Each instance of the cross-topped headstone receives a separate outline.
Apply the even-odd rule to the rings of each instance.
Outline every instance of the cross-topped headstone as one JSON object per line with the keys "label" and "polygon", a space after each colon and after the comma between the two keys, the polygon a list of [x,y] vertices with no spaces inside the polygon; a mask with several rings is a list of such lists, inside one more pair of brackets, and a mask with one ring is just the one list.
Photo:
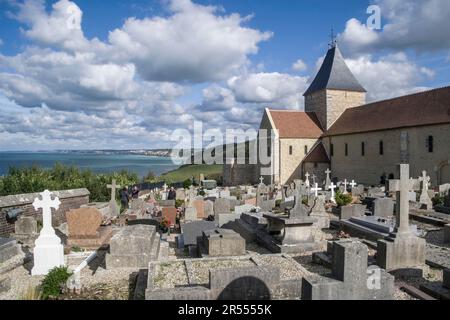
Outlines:
{"label": "cross-topped headstone", "polygon": [[260,180],[260,185],[264,185],[264,178],[261,176],[259,180]]}
{"label": "cross-topped headstone", "polygon": [[318,183],[315,183],[314,186],[315,187],[311,189],[311,192],[314,192],[316,199],[318,196],[318,191],[322,191],[322,188],[319,188]]}
{"label": "cross-topped headstone", "polygon": [[331,183],[331,177],[330,179],[331,170],[329,168],[325,171],[326,175],[325,188],[325,190],[329,190]]}
{"label": "cross-topped headstone", "polygon": [[409,174],[409,164],[400,164],[400,180],[389,180],[389,191],[396,192],[397,206],[396,213],[396,221],[395,234],[401,236],[405,235],[406,236],[411,234],[411,230],[409,226],[409,205],[408,194],[413,188],[415,183],[415,179],[410,179]]}
{"label": "cross-topped headstone", "polygon": [[287,188],[286,189],[286,196],[289,197],[293,195],[295,204],[294,205],[290,212],[289,218],[295,218],[303,216],[307,216],[307,213],[303,205],[303,195],[307,195],[307,188],[305,184],[300,180],[295,180],[293,184],[292,184]]}
{"label": "cross-topped headstone", "polygon": [[352,181],[349,185],[353,188],[354,188],[358,185],[357,184],[353,179]]}
{"label": "cross-topped headstone", "polygon": [[427,177],[427,171],[423,171],[421,177],[419,177],[419,181],[422,182],[422,187],[420,199],[420,203],[425,205],[427,206],[427,210],[431,210],[433,207],[432,201],[428,193],[429,188],[431,179],[428,175]]}
{"label": "cross-topped headstone", "polygon": [[52,194],[46,189],[41,195],[42,199],[36,198],[33,203],[33,206],[37,212],[40,209],[42,209],[43,215],[43,227],[42,232],[48,234],[55,233],[55,232],[52,226],[52,213],[51,209],[53,208],[56,210],[58,210],[61,203],[58,197],[51,198]]}
{"label": "cross-topped headstone", "polygon": [[334,203],[336,203],[335,196],[335,189],[338,187],[333,183],[331,183],[331,185],[329,187],[331,191],[331,196],[330,200]]}
{"label": "cross-topped headstone", "polygon": [[310,179],[309,181],[310,174],[307,172],[305,175],[305,179],[306,177],[305,183],[306,187],[310,187]]}
{"label": "cross-topped headstone", "polygon": [[121,187],[121,186],[116,184],[116,179],[113,179],[112,182],[112,184],[108,184],[107,187],[109,189],[111,189],[111,201],[114,202],[116,201],[116,193],[117,189]]}
{"label": "cross-topped headstone", "polygon": [[346,178],[344,181],[344,193],[342,194],[348,194],[347,188],[348,184],[348,182]]}
{"label": "cross-topped headstone", "polygon": [[34,254],[33,256],[34,260],[34,266],[32,270],[32,275],[45,275],[52,269],[64,265],[64,249],[60,239],[56,234],[52,226],[52,209],[58,210],[61,203],[58,197],[54,196],[52,199],[52,192],[46,190],[40,194],[41,199],[38,197],[34,199],[33,206],[36,211],[42,208],[43,222],[43,227],[38,238],[35,243]]}

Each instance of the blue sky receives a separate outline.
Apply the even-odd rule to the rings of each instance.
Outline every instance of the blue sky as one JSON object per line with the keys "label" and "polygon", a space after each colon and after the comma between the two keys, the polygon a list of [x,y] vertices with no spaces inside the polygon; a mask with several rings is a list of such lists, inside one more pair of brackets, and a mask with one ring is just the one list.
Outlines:
{"label": "blue sky", "polygon": [[[0,110],[0,150],[127,148],[155,148],[171,146],[170,136],[174,129],[184,128],[191,130],[194,121],[203,121],[206,128],[257,128],[264,107],[303,110],[302,94],[312,80],[328,47],[330,30],[334,29],[341,49],[351,69],[368,91],[368,101],[385,99],[427,89],[449,85],[450,55],[450,24],[447,19],[450,14],[450,3],[445,0],[369,0],[330,1],[324,0],[197,0],[164,0],[142,1],[97,0],[55,1],[31,0],[0,0]],[[366,26],[368,5],[377,5],[381,11],[382,28],[374,31]]]}

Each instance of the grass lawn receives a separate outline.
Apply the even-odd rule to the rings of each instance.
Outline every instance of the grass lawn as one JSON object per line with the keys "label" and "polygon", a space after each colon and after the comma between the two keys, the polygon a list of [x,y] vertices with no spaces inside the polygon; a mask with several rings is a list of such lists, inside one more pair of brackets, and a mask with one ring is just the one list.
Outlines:
{"label": "grass lawn", "polygon": [[199,179],[200,174],[203,174],[207,178],[212,175],[218,175],[222,176],[223,165],[188,165],[177,168],[179,169],[163,174],[157,179],[161,181],[163,180],[167,182],[167,183],[182,182],[195,176],[195,179]]}

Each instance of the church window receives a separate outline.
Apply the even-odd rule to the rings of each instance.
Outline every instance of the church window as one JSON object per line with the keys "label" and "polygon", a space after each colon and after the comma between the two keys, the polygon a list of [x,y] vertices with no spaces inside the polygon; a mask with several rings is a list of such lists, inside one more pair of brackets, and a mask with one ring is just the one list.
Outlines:
{"label": "church window", "polygon": [[434,138],[433,136],[429,136],[427,140],[427,148],[429,153],[433,153],[434,151]]}
{"label": "church window", "polygon": [[293,147],[291,146],[289,146],[289,154],[292,155],[293,155]]}
{"label": "church window", "polygon": [[384,142],[382,141],[380,141],[379,146],[379,153],[380,155],[384,155]]}
{"label": "church window", "polygon": [[345,156],[348,156],[348,145],[349,144],[345,143]]}
{"label": "church window", "polygon": [[361,145],[361,155],[364,156],[365,156],[365,142],[362,142]]}
{"label": "church window", "polygon": [[318,163],[316,161],[314,164],[314,168],[317,168],[318,167]]}
{"label": "church window", "polygon": [[330,154],[332,158],[334,155],[334,145],[332,144],[330,144]]}
{"label": "church window", "polygon": [[308,146],[305,146],[304,149],[305,155],[309,154],[308,153]]}

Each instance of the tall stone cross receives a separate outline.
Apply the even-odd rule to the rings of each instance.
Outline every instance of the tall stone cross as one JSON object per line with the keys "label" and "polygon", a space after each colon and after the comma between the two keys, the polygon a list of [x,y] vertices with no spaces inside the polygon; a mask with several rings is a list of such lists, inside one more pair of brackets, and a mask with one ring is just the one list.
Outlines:
{"label": "tall stone cross", "polygon": [[331,184],[331,180],[330,176],[331,172],[329,168],[325,171],[326,175],[325,188],[325,190],[329,190]]}
{"label": "tall stone cross", "polygon": [[347,188],[348,184],[348,182],[346,178],[344,181],[344,190],[343,194],[348,194]]}
{"label": "tall stone cross", "polygon": [[311,189],[311,192],[314,192],[316,199],[318,196],[318,191],[322,191],[322,188],[319,188],[318,183],[315,183],[314,186],[315,187]]}
{"label": "tall stone cross", "polygon": [[34,261],[34,265],[31,273],[33,276],[38,275],[46,275],[52,268],[63,266],[64,264],[64,248],[61,243],[61,239],[57,236],[52,226],[52,209],[58,210],[61,203],[58,197],[52,197],[52,192],[46,190],[40,194],[41,198],[37,197],[32,204],[36,211],[42,208],[43,220],[43,227],[38,238],[35,242],[34,252],[33,257]]}
{"label": "tall stone cross", "polygon": [[352,181],[349,185],[353,188],[354,188],[358,185],[357,184],[353,179]]}
{"label": "tall stone cross", "polygon": [[307,172],[305,175],[305,179],[306,177],[305,183],[306,187],[310,187],[310,179],[309,181],[310,174]]}
{"label": "tall stone cross", "polygon": [[428,210],[431,210],[433,207],[432,201],[428,193],[431,178],[428,176],[426,171],[422,171],[422,177],[419,177],[419,181],[422,182],[422,187],[420,199],[420,203],[426,205]]}
{"label": "tall stone cross", "polygon": [[41,233],[48,234],[55,234],[55,231],[52,226],[52,213],[51,209],[53,208],[56,210],[58,210],[61,203],[58,197],[51,198],[52,193],[46,190],[41,194],[42,200],[36,197],[32,205],[36,211],[42,208],[43,220],[43,228]]}
{"label": "tall stone cross", "polygon": [[300,180],[295,180],[294,183],[289,186],[286,191],[286,196],[289,197],[293,195],[294,195],[294,201],[295,203],[293,208],[291,209],[290,214],[290,218],[293,218],[301,216],[307,216],[307,213],[304,208],[303,203],[303,195],[307,195],[307,188],[305,184]]}
{"label": "tall stone cross", "polygon": [[407,236],[411,235],[411,230],[409,226],[409,201],[408,197],[409,191],[411,191],[416,181],[414,179],[410,179],[409,172],[409,164],[400,164],[399,168],[400,172],[400,180],[389,180],[389,191],[396,192],[396,206],[397,204],[396,213],[396,225],[394,233],[392,236]]}
{"label": "tall stone cross", "polygon": [[331,185],[329,187],[331,191],[331,196],[330,200],[334,203],[336,203],[335,196],[335,189],[338,187],[333,183],[331,183]]}
{"label": "tall stone cross", "polygon": [[316,175],[314,174],[311,176],[313,181],[313,185],[317,184],[316,183]]}
{"label": "tall stone cross", "polygon": [[111,189],[111,202],[114,202],[115,204],[116,198],[116,193],[117,189],[121,187],[121,186],[116,184],[116,179],[113,179],[112,182],[112,184],[108,184],[107,187],[109,189]]}

